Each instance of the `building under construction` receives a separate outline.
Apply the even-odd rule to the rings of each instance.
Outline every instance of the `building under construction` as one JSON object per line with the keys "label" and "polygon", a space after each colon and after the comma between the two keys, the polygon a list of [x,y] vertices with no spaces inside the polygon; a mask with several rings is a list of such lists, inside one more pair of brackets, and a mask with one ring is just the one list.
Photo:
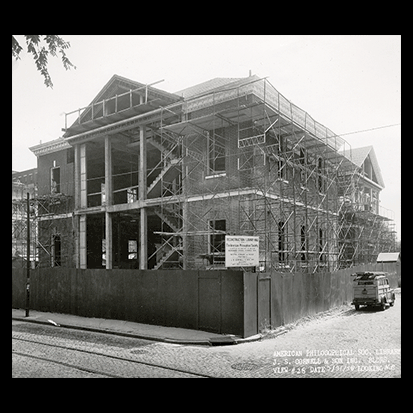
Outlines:
{"label": "building under construction", "polygon": [[379,207],[379,195],[384,185],[373,147],[351,149],[348,143],[282,96],[268,80],[254,75],[244,78],[216,78],[172,94],[157,88],[114,75],[88,106],[66,114],[63,138],[29,148],[38,156],[38,249],[40,265],[84,268],[197,269],[223,269],[225,265],[225,235],[254,235],[260,238],[260,270],[298,272],[330,271],[360,263],[375,261],[378,252],[394,250],[395,235],[392,218]]}
{"label": "building under construction", "polygon": [[[37,199],[37,169],[33,168],[25,171],[12,171],[12,266],[15,267],[26,265],[27,253],[27,245],[29,242],[29,259],[34,266],[37,260],[37,220],[33,219],[35,215],[34,203],[31,209],[29,203],[29,219],[27,219],[27,194],[29,194],[29,199]],[[29,232],[26,230],[29,223]]]}

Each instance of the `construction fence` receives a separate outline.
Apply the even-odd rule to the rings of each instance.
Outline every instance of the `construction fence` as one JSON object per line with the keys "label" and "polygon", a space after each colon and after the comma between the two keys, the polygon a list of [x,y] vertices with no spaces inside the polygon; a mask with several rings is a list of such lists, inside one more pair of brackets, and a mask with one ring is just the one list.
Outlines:
{"label": "construction fence", "polygon": [[[274,328],[352,301],[352,274],[357,271],[376,270],[388,272],[391,286],[396,287],[400,284],[401,276],[400,264],[370,264],[330,273],[251,273],[239,271],[157,270],[117,270],[54,268],[37,268],[30,273],[30,309],[40,311],[72,314],[80,316],[124,320],[149,324],[204,330],[224,334],[233,334],[243,337],[254,335],[269,326]],[[12,308],[24,308],[26,293],[26,273],[24,269],[17,268],[12,270]]]}

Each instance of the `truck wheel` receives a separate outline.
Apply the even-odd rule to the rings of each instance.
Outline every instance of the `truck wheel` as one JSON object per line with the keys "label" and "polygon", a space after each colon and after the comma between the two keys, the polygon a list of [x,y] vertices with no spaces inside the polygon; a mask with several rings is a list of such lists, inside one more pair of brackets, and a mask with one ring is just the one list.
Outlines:
{"label": "truck wheel", "polygon": [[355,310],[358,311],[360,307],[360,305],[359,304],[355,304]]}
{"label": "truck wheel", "polygon": [[386,300],[384,299],[382,299],[380,306],[381,311],[384,311],[386,308]]}

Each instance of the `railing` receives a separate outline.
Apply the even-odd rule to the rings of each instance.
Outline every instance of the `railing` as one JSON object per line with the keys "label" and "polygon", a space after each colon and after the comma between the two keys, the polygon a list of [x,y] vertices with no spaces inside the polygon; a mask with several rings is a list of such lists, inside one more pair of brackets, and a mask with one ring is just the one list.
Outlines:
{"label": "railing", "polygon": [[319,139],[336,151],[340,150],[344,146],[349,147],[349,144],[342,138],[323,125],[313,119],[308,113],[292,103],[274,88],[268,80],[255,77],[247,83],[242,85],[235,85],[231,88],[221,90],[209,93],[202,96],[187,100],[184,104],[185,111],[190,112],[231,100],[252,94],[256,96],[269,106],[279,113]]}
{"label": "railing", "polygon": [[379,215],[390,220],[394,221],[395,217],[395,215],[394,211],[391,210],[383,207],[381,206],[379,206],[379,211],[378,215]]}
{"label": "railing", "polygon": [[[130,90],[124,93],[120,94],[108,99],[104,99],[73,111],[65,113],[65,131],[68,127],[68,116],[70,115],[77,114],[77,121],[80,125],[82,116],[84,116],[89,109],[91,112],[91,120],[97,119],[118,112],[118,106],[119,98],[129,97],[129,105],[121,110],[131,108],[137,105],[133,105],[133,94],[145,88],[145,96],[143,102],[140,101],[138,105],[147,103],[148,99],[148,86],[152,86],[159,83],[165,80],[160,80],[153,83],[144,85],[138,88]],[[99,112],[103,113],[99,116],[96,116]],[[112,106],[108,103],[113,103]]]}

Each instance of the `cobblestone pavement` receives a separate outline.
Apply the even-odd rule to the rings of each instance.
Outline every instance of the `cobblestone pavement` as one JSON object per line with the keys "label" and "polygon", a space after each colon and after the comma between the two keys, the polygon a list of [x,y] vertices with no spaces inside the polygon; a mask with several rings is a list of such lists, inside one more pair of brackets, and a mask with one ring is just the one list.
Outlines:
{"label": "cobblestone pavement", "polygon": [[401,292],[396,297],[396,304],[384,311],[373,309],[361,308],[359,312],[350,306],[343,306],[336,312],[327,317],[316,318],[272,339],[263,341],[259,343],[251,343],[233,350],[232,357],[242,352],[250,356],[243,362],[255,363],[260,366],[253,375],[259,377],[291,377],[324,378],[359,377],[370,378],[401,377]]}
{"label": "cobblestone pavement", "polygon": [[368,309],[355,310],[349,306],[344,306],[325,315],[311,318],[289,330],[279,331],[283,334],[257,342],[215,347],[199,346],[184,346],[103,334],[72,330],[12,321],[13,364],[12,377],[233,377],[266,377],[270,378],[287,377],[306,377],[310,378],[337,377],[401,377],[401,293],[398,292],[394,306],[384,311]]}
{"label": "cobblestone pavement", "polygon": [[144,347],[153,345],[153,341],[129,338],[100,333],[95,333],[27,323],[18,321],[12,321],[12,377],[36,377],[40,378],[67,377],[80,377],[84,378],[105,377],[121,378],[148,377],[199,377],[199,375],[190,374],[177,368],[166,367],[152,363],[148,363],[143,360],[138,360],[135,355],[145,353]]}

